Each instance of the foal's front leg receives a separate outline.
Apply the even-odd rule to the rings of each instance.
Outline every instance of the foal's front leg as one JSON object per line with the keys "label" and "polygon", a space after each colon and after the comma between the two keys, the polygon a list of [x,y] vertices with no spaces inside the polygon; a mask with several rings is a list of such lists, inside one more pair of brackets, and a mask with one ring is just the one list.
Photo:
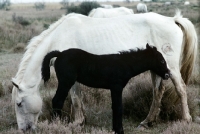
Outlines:
{"label": "foal's front leg", "polygon": [[145,120],[140,123],[139,128],[148,128],[151,123],[155,121],[160,112],[161,101],[163,94],[165,90],[165,86],[164,88],[161,77],[157,75],[152,72],[151,71],[151,75],[153,84],[153,99],[151,107],[149,112]]}
{"label": "foal's front leg", "polygon": [[53,116],[57,116],[61,117],[61,109],[63,108],[64,102],[72,85],[74,84],[72,83],[67,83],[66,85],[66,82],[59,82],[58,84],[58,88],[54,97],[52,100],[53,114]]}
{"label": "foal's front leg", "polygon": [[113,129],[115,133],[116,134],[124,134],[122,123],[122,108],[123,110],[122,105],[122,89],[111,89],[112,106],[113,118],[112,122],[113,124]]}

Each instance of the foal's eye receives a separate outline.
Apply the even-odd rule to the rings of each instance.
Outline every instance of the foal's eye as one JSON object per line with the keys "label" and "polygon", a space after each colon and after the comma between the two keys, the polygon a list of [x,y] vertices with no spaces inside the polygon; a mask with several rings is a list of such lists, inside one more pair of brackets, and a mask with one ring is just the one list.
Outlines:
{"label": "foal's eye", "polygon": [[22,105],[21,101],[20,103],[17,103],[18,108],[19,107],[23,106]]}
{"label": "foal's eye", "polygon": [[160,62],[163,64],[166,62],[163,60]]}

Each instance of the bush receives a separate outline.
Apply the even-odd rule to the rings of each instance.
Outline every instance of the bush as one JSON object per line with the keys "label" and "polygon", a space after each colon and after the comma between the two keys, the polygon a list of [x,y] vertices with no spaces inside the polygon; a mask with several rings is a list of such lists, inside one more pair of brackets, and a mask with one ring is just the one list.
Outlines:
{"label": "bush", "polygon": [[62,9],[66,9],[69,5],[69,0],[63,0],[59,3],[62,5]]}
{"label": "bush", "polygon": [[48,29],[50,25],[51,24],[48,24],[44,23],[43,26],[45,29]]}
{"label": "bush", "polygon": [[73,6],[68,7],[67,9],[67,13],[81,13],[80,7],[72,5]]}
{"label": "bush", "polygon": [[0,9],[10,10],[9,9],[10,4],[11,6],[10,0],[0,0]]}
{"label": "bush", "polygon": [[75,6],[73,5],[67,8],[67,13],[73,13],[71,12],[79,13],[84,15],[88,15],[90,11],[94,8],[96,8],[101,7],[99,3],[97,2],[89,2],[85,1],[87,2],[82,2],[79,6]]}
{"label": "bush", "polygon": [[14,53],[19,53],[24,52],[25,48],[25,44],[21,43],[19,43],[11,49],[11,52]]}
{"label": "bush", "polygon": [[25,19],[21,16],[16,16],[16,14],[15,12],[12,16],[13,23],[14,22],[20,24],[23,26],[27,26],[30,25],[30,22]]}
{"label": "bush", "polygon": [[37,10],[41,10],[45,9],[45,3],[43,2],[36,2],[34,5],[34,6],[36,9]]}

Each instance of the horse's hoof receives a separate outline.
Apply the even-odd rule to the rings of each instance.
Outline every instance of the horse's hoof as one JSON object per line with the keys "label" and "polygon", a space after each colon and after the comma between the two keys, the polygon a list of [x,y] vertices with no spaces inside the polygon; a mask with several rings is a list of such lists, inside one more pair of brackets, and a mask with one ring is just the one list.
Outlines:
{"label": "horse's hoof", "polygon": [[136,128],[141,131],[142,131],[148,128],[148,126],[141,124]]}
{"label": "horse's hoof", "polygon": [[183,120],[189,123],[192,122],[192,117],[189,115],[188,115],[184,118],[183,119]]}

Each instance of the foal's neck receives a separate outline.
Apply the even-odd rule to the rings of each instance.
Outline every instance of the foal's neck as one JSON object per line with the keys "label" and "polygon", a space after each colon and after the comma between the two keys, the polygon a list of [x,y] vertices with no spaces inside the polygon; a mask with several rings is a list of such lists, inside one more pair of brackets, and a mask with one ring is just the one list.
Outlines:
{"label": "foal's neck", "polygon": [[129,55],[133,57],[129,58],[129,62],[131,67],[133,77],[134,76],[135,76],[146,71],[150,70],[151,68],[151,60],[152,60],[148,54],[147,54],[145,50],[140,50],[140,52],[135,52],[135,54],[131,55]]}

